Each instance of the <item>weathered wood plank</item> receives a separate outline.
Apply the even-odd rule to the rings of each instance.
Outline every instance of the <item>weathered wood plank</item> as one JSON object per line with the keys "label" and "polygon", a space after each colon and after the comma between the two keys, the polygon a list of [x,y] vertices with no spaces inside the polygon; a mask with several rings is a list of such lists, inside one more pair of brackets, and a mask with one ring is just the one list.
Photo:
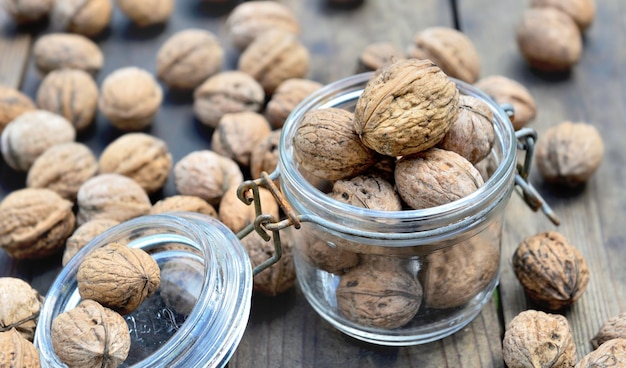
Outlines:
{"label": "weathered wood plank", "polygon": [[585,121],[595,124],[605,139],[607,153],[602,167],[586,187],[576,192],[562,190],[545,185],[537,173],[531,174],[531,180],[562,219],[562,225],[556,228],[540,215],[531,213],[519,198],[513,198],[507,209],[503,247],[503,269],[500,288],[506,324],[522,310],[533,307],[526,299],[511,267],[511,257],[516,246],[524,237],[543,231],[555,229],[561,232],[580,249],[587,260],[591,271],[591,280],[585,295],[571,308],[563,312],[570,322],[577,347],[579,357],[591,350],[589,339],[596,333],[599,326],[606,318],[617,313],[624,304],[624,282],[626,275],[623,266],[625,255],[623,250],[615,247],[623,238],[623,216],[626,197],[621,190],[623,179],[618,173],[626,157],[621,140],[624,133],[623,92],[623,76],[619,77],[624,64],[624,55],[620,51],[619,40],[611,36],[623,31],[623,23],[618,14],[623,14],[623,5],[618,1],[598,2],[597,23],[586,33],[584,53],[581,62],[568,74],[556,76],[530,71],[516,48],[514,28],[527,3],[515,1],[494,2],[479,0],[460,1],[461,28],[475,42],[483,62],[483,75],[500,74],[516,79],[528,87],[538,104],[538,117],[530,126],[539,132],[539,140],[546,129],[564,120]]}
{"label": "weathered wood plank", "polygon": [[26,66],[31,41],[31,37],[28,33],[20,32],[3,10],[0,10],[0,28],[2,31],[0,38],[0,84],[10,86],[19,89]]}

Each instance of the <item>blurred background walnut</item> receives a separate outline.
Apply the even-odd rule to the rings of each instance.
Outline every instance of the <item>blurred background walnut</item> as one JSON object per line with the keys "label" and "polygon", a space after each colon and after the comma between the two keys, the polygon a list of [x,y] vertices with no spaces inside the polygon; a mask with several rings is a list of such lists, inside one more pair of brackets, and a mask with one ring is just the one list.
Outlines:
{"label": "blurred background walnut", "polygon": [[[220,220],[230,229],[235,233],[240,231],[250,224],[253,224],[257,216],[256,215],[254,204],[247,205],[238,198],[237,193],[237,186],[229,188],[224,194],[220,202],[218,211]],[[259,189],[259,195],[262,207],[262,213],[272,215],[277,221],[279,218],[279,208],[277,203],[270,191],[261,187]]]}
{"label": "blurred background walnut", "polygon": [[5,0],[0,2],[0,7],[3,7],[16,23],[21,24],[33,23],[41,20],[47,17],[53,5],[53,0]]}
{"label": "blurred background walnut", "polygon": [[[18,332],[23,338],[29,341],[33,341],[34,335],[43,301],[43,297],[33,288],[26,282],[21,279],[12,277],[0,277],[0,291],[3,301],[0,305],[0,333],[4,333],[11,330]],[[2,361],[0,358],[0,366],[3,366]]]}
{"label": "blurred background walnut", "polygon": [[360,73],[378,70],[384,66],[398,60],[405,58],[405,53],[394,44],[390,42],[375,42],[377,43],[372,43],[366,46],[361,53],[357,61],[356,73]]}
{"label": "blurred background walnut", "polygon": [[256,145],[267,137],[271,133],[271,128],[268,122],[264,116],[256,112],[244,111],[246,112],[229,113],[222,116],[218,125],[215,129],[212,135],[211,144],[212,149],[217,153],[232,159],[244,167],[249,167],[251,158],[251,154]]}
{"label": "blurred background walnut", "polygon": [[531,0],[530,7],[553,7],[569,15],[575,22],[581,31],[583,32],[590,27],[594,20],[596,13],[596,7],[595,0]]}
{"label": "blurred background walnut", "polygon": [[267,104],[265,113],[269,122],[274,129],[282,128],[287,117],[299,103],[303,101],[308,96],[323,86],[322,84],[311,80],[299,78],[292,78],[284,81],[278,86],[272,95],[270,100]]}
{"label": "blurred background walnut", "polygon": [[7,124],[26,111],[31,111],[36,109],[36,106],[30,97],[14,88],[6,86],[0,85],[0,135]]}
{"label": "blurred background walnut", "polygon": [[176,195],[164,198],[156,202],[152,207],[149,214],[159,214],[169,212],[177,212],[181,211],[194,212],[205,214],[218,219],[218,215],[216,210],[213,206],[203,199],[199,197],[190,195]]}
{"label": "blurred background walnut", "polygon": [[65,266],[73,256],[98,235],[119,223],[119,221],[108,219],[95,219],[86,222],[75,229],[71,236],[67,239],[65,248],[62,259],[62,265]]}
{"label": "blurred background walnut", "polygon": [[174,0],[143,0],[139,1],[133,0],[116,0],[116,2],[122,12],[131,19],[132,22],[141,27],[143,27],[166,22],[171,17],[174,7]]}
{"label": "blurred background walnut", "polygon": [[67,68],[80,69],[85,71],[92,75],[96,75],[102,67],[104,61],[104,57],[98,45],[89,39],[79,34],[51,33],[39,37],[35,42],[32,49],[35,65],[40,73],[44,75],[51,71],[56,69]]}
{"label": "blurred background walnut", "polygon": [[526,87],[514,80],[500,75],[492,75],[479,80],[474,86],[480,89],[492,98],[499,104],[511,104],[514,109],[514,117],[512,123],[515,130],[518,130],[530,123],[535,117],[537,113],[537,107],[534,99]]}
{"label": "blurred background walnut", "polygon": [[271,173],[276,169],[278,162],[278,145],[281,133],[281,129],[272,131],[252,149],[250,156],[250,170],[252,178],[260,178],[262,172]]}
{"label": "blurred background walnut", "polygon": [[576,368],[586,368],[609,367],[619,367],[626,366],[626,338],[615,338],[617,339],[612,339],[601,345],[595,350],[586,355],[580,360],[576,366]]}
{"label": "blurred background walnut", "polygon": [[112,18],[113,8],[112,0],[54,0],[54,5],[52,13],[52,20],[60,28],[66,31],[92,37],[96,36],[103,32],[110,23]]}
{"label": "blurred background walnut", "polygon": [[626,313],[619,313],[621,314],[612,317],[606,320],[602,325],[595,336],[591,340],[591,344],[594,349],[596,349],[604,343],[610,340],[620,338],[626,339]]}

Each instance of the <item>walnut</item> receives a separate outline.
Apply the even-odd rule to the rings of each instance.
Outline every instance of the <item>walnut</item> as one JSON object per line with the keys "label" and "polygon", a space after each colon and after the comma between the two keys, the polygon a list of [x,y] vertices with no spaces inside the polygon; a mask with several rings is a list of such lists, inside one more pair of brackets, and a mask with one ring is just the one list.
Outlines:
{"label": "walnut", "polygon": [[516,28],[516,39],[519,50],[530,66],[541,71],[550,72],[566,71],[579,62],[582,52],[582,37],[577,25],[570,16],[563,12],[554,8],[543,7],[541,8],[529,8],[525,10]]}
{"label": "walnut", "polygon": [[403,156],[422,151],[434,146],[440,141],[457,119],[459,102],[459,92],[455,84],[438,67],[428,60],[407,59],[398,61],[385,67],[368,82],[356,105],[354,122],[357,133],[365,145],[382,154],[390,156]]}
{"label": "walnut", "polygon": [[598,332],[591,340],[592,347],[596,349],[604,343],[610,340],[620,338],[626,338],[626,313],[621,313],[618,315],[612,317],[605,321],[601,327]]}
{"label": "walnut", "polygon": [[18,278],[10,277],[0,277],[0,294],[4,302],[0,306],[0,334],[4,334],[8,331],[13,330],[17,332],[25,339],[29,341],[33,341],[34,335],[43,301],[43,297],[33,288],[26,282]]}
{"label": "walnut", "polygon": [[480,172],[481,176],[485,182],[491,177],[496,170],[499,164],[497,160],[493,155],[489,155],[484,159],[474,165],[476,169]]}
{"label": "walnut", "polygon": [[478,79],[480,72],[480,58],[476,49],[471,39],[461,32],[453,28],[441,27],[429,27],[415,34],[413,42],[409,47],[408,52],[408,57],[419,59],[430,59],[434,63],[447,75],[469,83],[473,83]]}
{"label": "walnut", "polygon": [[626,338],[617,338],[608,341],[600,346],[595,350],[586,355],[576,364],[575,368],[590,368],[613,367],[621,367],[626,365]]}
{"label": "walnut", "polygon": [[[255,276],[253,280],[253,290],[258,293],[272,297],[285,292],[293,287],[296,281],[296,275],[293,257],[293,243],[290,238],[289,233],[282,230],[281,235],[282,255],[278,262],[264,270]],[[240,240],[250,259],[252,267],[257,266],[273,256],[275,251],[274,247],[273,238],[266,242],[259,234],[254,231]]]}
{"label": "walnut", "polygon": [[189,195],[174,195],[160,200],[153,205],[150,211],[150,214],[159,214],[169,212],[178,212],[182,211],[202,213],[215,218],[219,218],[216,209],[210,204],[200,197]]}
{"label": "walnut", "polygon": [[102,247],[94,250],[81,262],[76,275],[77,285],[81,298],[94,300],[106,307],[114,310],[124,315],[132,312],[146,299],[155,293],[160,283],[160,271],[159,266],[153,258],[142,249],[129,247],[118,243],[110,243]]}
{"label": "walnut", "polygon": [[359,261],[359,257],[357,253],[336,247],[334,243],[325,241],[318,238],[305,230],[301,230],[304,236],[298,239],[303,256],[316,267],[327,272],[339,275],[343,275],[350,269],[358,265]]}
{"label": "walnut", "polygon": [[33,55],[36,67],[40,73],[44,75],[53,70],[65,68],[81,69],[92,75],[96,75],[102,67],[104,60],[103,54],[98,45],[89,39],[81,35],[75,34],[54,33],[40,36],[33,46]]}
{"label": "walnut", "polygon": [[36,109],[36,106],[30,97],[11,87],[0,85],[0,135],[6,126],[6,125],[23,113],[28,111],[32,111]]}
{"label": "walnut", "polygon": [[98,97],[98,88],[92,77],[85,71],[78,69],[60,69],[50,72],[43,80],[38,89],[36,98],[39,108],[50,111],[64,117],[71,122],[74,127],[77,131],[85,130],[93,121],[96,114]]}
{"label": "walnut", "polygon": [[515,130],[518,130],[525,126],[535,118],[537,111],[536,102],[526,87],[514,80],[500,75],[492,75],[478,81],[475,86],[494,99],[497,104],[511,104],[514,109],[514,117],[512,123]]}
{"label": "walnut", "polygon": [[436,148],[432,148],[426,151],[409,156],[402,157],[396,164],[394,175],[397,191],[401,198],[413,209],[422,209],[446,204],[462,198],[470,194],[483,185],[483,180],[477,169],[466,159],[454,152]]}
{"label": "walnut", "polygon": [[23,338],[14,328],[5,332],[0,332],[0,365],[3,367],[14,368],[12,367],[35,368],[41,367],[39,353],[33,343]]}
{"label": "walnut", "polygon": [[34,162],[28,172],[26,180],[26,186],[30,188],[46,188],[54,191],[64,198],[73,201],[75,201],[80,186],[87,180],[95,175],[98,169],[98,165],[95,157],[91,149],[84,144],[76,142],[70,142],[52,146],[42,153]]}
{"label": "walnut", "polygon": [[218,205],[222,197],[227,190],[239,186],[243,181],[243,175],[239,166],[233,160],[218,154],[210,150],[201,150],[189,153],[176,163],[174,167],[174,176],[176,189],[180,194],[197,196],[205,200],[212,205]]}
{"label": "walnut", "polygon": [[577,248],[571,245],[563,235],[554,231],[550,231],[537,234],[524,239],[518,246],[512,258],[513,269],[516,276],[522,285],[527,296],[539,306],[551,310],[559,310],[572,304],[580,298],[586,289],[589,281],[589,270],[585,259]]}
{"label": "walnut", "polygon": [[16,23],[21,24],[25,24],[37,22],[47,17],[53,5],[53,0],[5,0],[0,3],[0,7],[3,7],[5,11],[9,14]]}
{"label": "walnut", "polygon": [[503,339],[503,357],[507,367],[573,367],[577,361],[575,345],[567,319],[563,315],[551,314],[533,310],[527,310],[520,313],[510,322]]}
{"label": "walnut", "polygon": [[229,36],[233,43],[238,49],[242,50],[252,43],[256,37],[269,30],[278,29],[295,34],[299,34],[300,28],[298,22],[292,11],[283,4],[272,1],[255,1],[241,3],[232,10],[226,21],[226,26]]}
{"label": "walnut", "polygon": [[169,176],[170,170],[172,166],[172,158],[165,141],[145,133],[126,133],[107,145],[101,154],[99,160],[99,173],[116,173],[129,177],[139,184],[148,194],[155,193],[163,187]]}
{"label": "walnut", "polygon": [[95,301],[91,300],[84,300],[76,307],[58,315],[52,322],[51,335],[51,341],[55,352],[59,359],[70,367],[91,367],[114,368],[119,366],[127,357],[130,349],[131,341],[129,329],[123,317],[112,310],[104,307]]}
{"label": "walnut", "polygon": [[360,73],[379,70],[384,66],[399,60],[405,58],[404,54],[397,46],[390,42],[378,42],[367,45],[359,56],[356,73]]}
{"label": "walnut", "polygon": [[373,267],[367,262],[349,270],[340,280],[336,290],[337,306],[341,314],[352,321],[365,326],[389,329],[399,328],[407,324],[417,313],[422,301],[422,288],[419,282],[410,274],[398,266],[394,268],[388,267],[381,268]]}
{"label": "walnut", "polygon": [[75,217],[72,211],[72,202],[64,199],[52,190],[44,189],[25,188],[13,191],[0,202],[0,245],[12,257],[16,259],[41,259],[60,251],[75,227]]}
{"label": "walnut", "polygon": [[323,86],[321,84],[311,80],[299,78],[292,78],[284,81],[278,85],[266,107],[266,116],[271,125],[275,128],[282,128],[287,117],[294,109],[294,108],[308,96]]}
{"label": "walnut", "polygon": [[256,112],[260,111],[265,99],[265,93],[262,86],[253,78],[248,74],[238,71],[224,71],[213,76],[208,79],[195,90],[193,107],[196,117],[205,125],[215,128],[224,114],[246,111],[251,111]]}
{"label": "walnut", "polygon": [[278,129],[271,132],[252,149],[250,157],[250,171],[253,178],[261,178],[261,172],[272,173],[276,168],[278,164],[278,158],[279,154],[278,150],[278,146],[282,129]]}
{"label": "walnut", "polygon": [[460,96],[459,105],[460,110],[456,121],[444,137],[438,144],[439,148],[453,151],[464,157],[473,164],[475,164],[487,157],[490,153],[495,139],[495,131],[493,123],[493,113],[489,106],[481,100],[475,97],[464,95]]}
{"label": "walnut", "polygon": [[280,84],[288,79],[305,77],[309,69],[309,53],[306,47],[291,33],[278,30],[272,30],[261,34],[252,42],[240,56],[238,63],[238,69],[249,74],[261,84],[267,94],[272,94]]}
{"label": "walnut", "polygon": [[28,171],[38,157],[49,148],[55,145],[74,141],[76,136],[76,132],[73,126],[65,118],[50,112],[43,110],[36,110],[23,113],[7,125],[0,136],[0,149],[3,157],[7,165],[18,171]]}
{"label": "walnut", "polygon": [[218,125],[212,134],[211,147],[217,153],[232,159],[244,167],[248,167],[250,164],[251,153],[255,146],[267,137],[271,133],[271,128],[268,122],[263,115],[255,112],[245,111],[246,112],[231,113],[223,115]]}
{"label": "walnut", "polygon": [[553,7],[569,15],[574,20],[581,32],[585,31],[594,21],[596,10],[595,0],[532,0],[530,4],[531,7]]}
{"label": "walnut", "polygon": [[[230,229],[235,233],[237,233],[248,225],[254,223],[256,216],[255,208],[253,204],[248,205],[241,201],[237,196],[237,186],[228,189],[224,194],[220,202],[218,211],[220,220]],[[264,188],[259,187],[259,196],[263,214],[271,214],[275,219],[279,220],[279,208],[277,203],[270,191]]]}
{"label": "walnut", "polygon": [[194,89],[200,85],[208,78],[220,71],[224,57],[224,51],[215,35],[208,31],[200,29],[187,29],[176,33],[167,39],[159,49],[156,58],[157,77],[170,87],[183,90]]}
{"label": "walnut", "polygon": [[121,222],[143,215],[148,214],[151,207],[150,199],[144,189],[137,183],[133,180],[123,175],[111,173],[112,174],[100,174],[93,177],[86,181],[79,189],[77,196],[78,213],[77,214],[77,223],[81,225],[88,221],[95,219],[109,219]]}
{"label": "walnut", "polygon": [[349,179],[338,180],[334,183],[332,191],[329,195],[334,199],[357,207],[387,211],[398,211],[402,210],[402,204],[400,198],[391,184],[380,177],[372,175],[359,175]]}
{"label": "walnut", "polygon": [[92,240],[97,236],[115,225],[119,224],[119,221],[108,219],[95,219],[86,222],[75,229],[71,236],[67,239],[65,248],[62,259],[62,265],[65,266],[70,260],[74,256]]}
{"label": "walnut", "polygon": [[362,173],[375,163],[376,155],[374,151],[364,146],[354,129],[354,114],[346,110],[335,108],[326,108],[305,112],[296,130],[293,140],[294,157],[304,170],[322,179],[334,180],[351,177]]}
{"label": "walnut", "polygon": [[150,125],[160,106],[163,96],[162,89],[153,76],[145,70],[135,67],[125,67],[115,71],[107,76],[102,83],[98,106],[101,111],[117,129],[126,131],[141,130]]}
{"label": "walnut", "polygon": [[159,288],[160,295],[165,305],[182,315],[186,316],[190,314],[197,301],[202,289],[205,280],[204,273],[204,269],[201,264],[194,262],[175,260],[163,263],[161,270],[161,282]]}
{"label": "walnut", "polygon": [[53,22],[57,24],[60,28],[66,31],[92,37],[98,35],[104,31],[111,22],[113,10],[112,0],[54,0],[54,5],[52,13]]}
{"label": "walnut", "polygon": [[164,23],[171,17],[174,7],[174,0],[144,0],[140,1],[130,0],[117,0],[117,4],[122,12],[131,19],[132,22],[141,27]]}
{"label": "walnut", "polygon": [[602,138],[594,126],[586,123],[563,122],[547,130],[537,142],[535,149],[535,161],[540,172],[545,180],[552,183],[561,184],[574,187],[585,183],[597,170],[601,163],[604,153],[604,146]]}

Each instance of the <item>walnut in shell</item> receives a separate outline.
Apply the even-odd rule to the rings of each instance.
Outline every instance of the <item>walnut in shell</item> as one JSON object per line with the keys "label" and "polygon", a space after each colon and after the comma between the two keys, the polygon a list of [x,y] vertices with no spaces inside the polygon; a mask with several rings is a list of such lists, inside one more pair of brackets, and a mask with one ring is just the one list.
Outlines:
{"label": "walnut in shell", "polygon": [[25,24],[37,22],[47,17],[53,5],[53,0],[5,0],[0,2],[0,6],[9,14],[16,23],[21,24]]}
{"label": "walnut in shell", "polygon": [[75,202],[78,191],[83,183],[95,175],[98,169],[98,165],[95,157],[91,149],[82,143],[74,142],[69,142],[52,146],[42,153],[34,162],[28,172],[26,180],[26,186],[30,188],[46,188],[54,191],[64,198]]}
{"label": "walnut in shell", "polygon": [[545,180],[552,183],[560,184],[574,187],[582,184],[589,180],[599,167],[602,161],[604,153],[604,146],[602,138],[596,128],[592,124],[582,123],[563,122],[547,130],[537,142],[535,149],[535,161],[540,172]]}
{"label": "walnut in shell", "polygon": [[582,52],[582,37],[577,25],[569,15],[555,8],[547,7],[526,9],[516,27],[516,38],[518,49],[531,67],[547,72],[556,72],[568,70],[579,62]]}
{"label": "walnut in shell", "polygon": [[67,239],[65,248],[62,259],[62,265],[65,266],[70,260],[73,257],[92,240],[97,236],[115,225],[119,224],[119,221],[108,219],[96,219],[86,222],[75,229],[71,236]]}
{"label": "walnut in shell", "polygon": [[514,80],[500,75],[492,75],[478,81],[475,86],[494,99],[497,104],[512,104],[514,111],[514,116],[512,123],[515,130],[518,130],[530,123],[536,116],[537,112],[536,102],[526,87]]}
{"label": "walnut in shell", "polygon": [[230,38],[235,46],[241,50],[245,49],[257,37],[264,32],[270,30],[277,29],[295,34],[299,33],[300,28],[297,20],[292,11],[283,4],[272,1],[255,1],[253,2],[243,2],[236,6],[231,12],[226,21],[226,27]]}
{"label": "walnut in shell", "polygon": [[159,48],[156,58],[156,68],[158,78],[171,88],[186,90],[196,88],[211,76],[220,71],[224,57],[224,51],[215,35],[208,31],[200,29],[187,29],[176,33],[166,40],[164,44]]}
{"label": "walnut in shell", "polygon": [[104,60],[103,54],[97,44],[84,36],[76,34],[56,33],[51,33],[39,37],[33,46],[33,54],[35,65],[40,73],[44,75],[51,71],[56,69],[67,68],[80,69],[85,71],[92,75],[96,75],[102,67]]}
{"label": "walnut in shell", "polygon": [[111,21],[113,10],[113,5],[112,0],[54,0],[54,5],[52,13],[53,22],[60,28],[68,32],[77,33],[89,37],[93,37],[102,33]]}
{"label": "walnut in shell", "polygon": [[575,22],[581,31],[584,31],[590,27],[594,20],[596,12],[596,7],[595,0],[532,0],[530,4],[531,7],[553,7],[569,15]]}
{"label": "walnut in shell", "polygon": [[413,209],[422,209],[446,204],[462,198],[472,193],[484,184],[482,177],[476,168],[468,161],[457,153],[437,148],[432,148],[426,151],[409,156],[402,157],[396,164],[394,175],[397,191],[401,198]]}
{"label": "walnut in shell", "polygon": [[397,46],[390,42],[378,42],[367,45],[359,56],[357,68],[357,73],[359,73],[378,70],[384,66],[404,58],[404,54]]}
{"label": "walnut in shell", "polygon": [[481,100],[475,97],[464,95],[460,96],[459,107],[460,111],[457,120],[439,143],[437,147],[447,150],[453,151],[464,157],[474,165],[489,155],[495,139],[495,131],[493,123],[493,113],[489,106]]}
{"label": "walnut in shell", "polygon": [[39,314],[42,306],[43,300],[42,296],[26,282],[18,278],[10,277],[0,277],[0,296],[3,302],[0,306],[0,333],[5,333],[11,330],[18,332],[23,338],[29,341],[33,341],[35,331],[37,324]]}
{"label": "walnut in shell", "polygon": [[527,310],[520,313],[510,322],[503,339],[503,358],[508,367],[573,367],[577,362],[576,348],[567,319],[563,315],[550,314],[534,310]]}
{"label": "walnut in shell", "polygon": [[469,83],[473,83],[478,79],[480,72],[480,58],[476,49],[471,39],[461,32],[455,29],[446,27],[429,27],[415,34],[413,41],[408,50],[408,55],[410,58],[423,59],[429,59],[441,68],[446,75]]}
{"label": "walnut in shell", "polygon": [[260,178],[262,172],[271,173],[276,169],[278,162],[278,146],[282,129],[274,130],[262,140],[252,149],[250,157],[250,170],[252,178]]}
{"label": "walnut in shell", "polygon": [[0,136],[0,149],[3,157],[7,165],[18,171],[28,171],[39,156],[49,148],[55,145],[74,141],[76,137],[76,132],[71,123],[64,118],[53,113],[43,110],[36,110],[23,113],[7,125]]}
{"label": "walnut in shell", "polygon": [[166,22],[172,15],[174,7],[174,0],[144,0],[140,1],[130,0],[115,0],[120,9],[132,22],[141,27],[149,26]]}
{"label": "walnut in shell", "polygon": [[292,78],[284,81],[277,87],[266,107],[265,113],[270,124],[275,128],[282,128],[287,117],[299,103],[312,93],[322,87],[322,84],[311,80],[299,78]]}
{"label": "walnut in shell", "polygon": [[262,86],[256,80],[246,73],[239,71],[224,71],[209,78],[194,91],[194,100],[193,107],[196,117],[204,124],[210,127],[215,128],[224,114],[246,111],[251,111],[256,112],[260,111],[265,99],[265,93]]}
{"label": "walnut in shell", "polygon": [[128,131],[134,131],[143,129],[149,126],[157,113],[163,98],[162,89],[153,76],[145,70],[135,67],[125,67],[115,71],[106,77],[102,83],[98,106],[101,111],[117,129]]}
{"label": "walnut in shell", "polygon": [[626,338],[626,313],[619,313],[621,314],[612,317],[606,320],[600,328],[598,332],[591,340],[591,344],[594,349],[596,349],[604,343],[610,340],[620,338]]}
{"label": "walnut in shell", "polygon": [[130,313],[134,310],[146,299],[155,293],[160,283],[160,271],[159,266],[153,258],[142,249],[129,247],[118,243],[110,243],[102,247],[94,250],[81,262],[76,275],[77,285],[81,298],[95,300],[104,306],[125,315]]}
{"label": "walnut in shell", "polygon": [[459,102],[459,92],[455,84],[434,64],[428,60],[407,59],[398,61],[385,67],[368,82],[356,105],[354,123],[356,132],[366,146],[382,154],[390,156],[403,156],[422,151],[434,146],[440,141],[457,119]]}
{"label": "walnut in shell", "polygon": [[[237,193],[237,186],[228,189],[224,194],[220,202],[218,211],[220,220],[230,229],[235,233],[238,232],[248,225],[254,223],[256,216],[255,208],[253,204],[247,205],[238,198]],[[277,203],[270,191],[264,188],[259,187],[259,196],[263,214],[271,214],[277,221],[279,218],[279,208]]]}
{"label": "walnut in shell", "polygon": [[92,77],[85,71],[78,69],[59,69],[51,72],[43,79],[38,89],[36,99],[39,108],[50,111],[64,117],[71,122],[75,129],[78,131],[85,129],[92,123],[96,113],[98,97],[98,88]]}
{"label": "walnut in shell", "polygon": [[205,280],[204,273],[204,269],[201,263],[188,261],[172,260],[163,264],[161,270],[161,282],[159,288],[160,295],[165,305],[182,315],[187,316],[192,310],[195,305],[200,294]]}
{"label": "walnut in shell", "polygon": [[400,268],[392,268],[376,269],[365,263],[353,268],[343,275],[336,290],[337,306],[341,314],[351,321],[365,326],[392,329],[401,327],[408,323],[417,313],[422,301],[422,287],[412,275]]}
{"label": "walnut in shell", "polygon": [[333,185],[332,192],[328,195],[334,199],[357,207],[377,210],[390,211],[398,211],[402,210],[402,204],[400,198],[390,183],[378,176],[372,175],[359,175],[349,179],[337,180]]}
{"label": "walnut in shell", "polygon": [[176,163],[174,167],[174,176],[176,189],[180,194],[187,195],[193,195],[202,198],[212,205],[218,205],[225,192],[230,188],[238,187],[243,181],[243,175],[238,164],[231,159],[220,155],[210,150],[202,150],[189,153]]}
{"label": "walnut in shell", "polygon": [[256,112],[244,111],[246,112],[231,113],[223,115],[218,125],[215,129],[212,135],[211,144],[212,149],[217,153],[232,159],[236,162],[245,167],[250,166],[250,159],[252,150],[271,133],[271,128],[268,122],[264,116]]}
{"label": "walnut in shell", "polygon": [[188,195],[173,195],[175,196],[167,197],[158,201],[153,205],[150,211],[150,214],[159,214],[169,212],[195,212],[205,214],[212,217],[217,218],[218,216],[217,212],[213,206],[200,197]]}
{"label": "walnut in shell", "polygon": [[139,184],[148,194],[154,193],[162,188],[167,180],[172,166],[172,158],[165,141],[145,133],[127,133],[108,144],[100,156],[99,161],[99,173],[116,173],[129,177]]}
{"label": "walnut in shell", "polygon": [[354,114],[346,110],[335,108],[326,108],[305,112],[296,130],[293,141],[294,158],[303,169],[317,177],[330,180],[334,180],[351,177],[365,171],[376,162],[376,153],[364,145],[354,129]]}
{"label": "walnut in shell", "polygon": [[527,296],[541,307],[551,310],[559,310],[572,304],[580,298],[586,289],[589,281],[589,270],[585,259],[577,248],[571,245],[563,235],[554,231],[550,231],[537,234],[524,239],[518,246],[512,258],[513,269],[516,276],[522,285]]}
{"label": "walnut in shell", "polygon": [[261,84],[267,94],[272,94],[279,85],[288,79],[295,78],[304,78],[308,72],[309,68],[309,53],[307,49],[297,38],[294,34],[278,30],[272,30],[261,34],[252,42],[240,56],[238,64],[238,69],[249,74]]}
{"label": "walnut in shell", "polygon": [[137,183],[133,180],[123,175],[111,173],[112,174],[100,174],[93,177],[86,181],[79,189],[77,196],[78,213],[77,214],[77,223],[81,225],[88,221],[95,219],[108,219],[115,220],[120,222],[149,213],[151,206],[151,202],[145,190]]}
{"label": "walnut in shell", "polygon": [[27,111],[31,111],[37,109],[30,97],[11,87],[0,85],[0,135],[6,126],[6,125],[23,113]]}
{"label": "walnut in shell", "polygon": [[129,329],[123,317],[116,312],[103,306],[92,300],[83,300],[76,307],[58,315],[52,322],[51,333],[51,341],[54,350],[59,359],[70,367],[90,367],[117,368],[127,357],[130,349],[131,341]]}
{"label": "walnut in shell", "polygon": [[297,240],[303,256],[316,267],[327,272],[339,275],[343,275],[350,269],[358,265],[359,261],[359,257],[357,253],[347,250],[338,248],[332,243],[319,239],[310,232],[303,229],[301,232],[303,236]]}
{"label": "walnut in shell", "polygon": [[601,345],[595,350],[586,355],[576,364],[575,368],[591,368],[614,367],[621,367],[626,366],[626,338],[615,338]]}
{"label": "walnut in shell", "polygon": [[37,368],[41,367],[39,353],[33,343],[23,338],[14,328],[5,332],[0,332],[0,366],[11,368],[15,367],[32,368]]}
{"label": "walnut in shell", "polygon": [[[296,275],[293,258],[293,245],[288,232],[281,231],[281,235],[282,255],[278,262],[272,265],[255,276],[253,280],[253,290],[258,293],[272,297],[285,292],[294,286],[296,279]],[[254,231],[240,240],[250,259],[252,267],[256,267],[273,256],[275,252],[273,239],[266,241],[256,232]]]}
{"label": "walnut in shell", "polygon": [[13,191],[0,202],[0,245],[12,257],[16,259],[39,259],[44,258],[60,251],[75,227],[75,217],[72,211],[73,203],[64,199],[52,190],[46,189],[25,188]]}

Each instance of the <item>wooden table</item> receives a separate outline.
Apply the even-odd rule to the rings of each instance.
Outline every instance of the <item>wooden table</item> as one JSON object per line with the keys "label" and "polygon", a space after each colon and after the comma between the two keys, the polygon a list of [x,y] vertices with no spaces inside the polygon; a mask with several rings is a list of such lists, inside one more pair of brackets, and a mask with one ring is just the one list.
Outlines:
{"label": "wooden table", "polygon": [[[590,284],[582,299],[563,313],[569,320],[580,357],[591,350],[589,340],[607,318],[625,310],[626,298],[626,226],[626,194],[622,193],[622,185],[626,180],[625,118],[623,105],[626,101],[626,56],[624,44],[626,4],[621,0],[599,0],[596,22],[585,35],[582,61],[569,73],[556,76],[532,72],[522,59],[515,44],[514,28],[527,2],[511,0],[495,1],[478,0],[440,1],[366,0],[359,6],[347,9],[330,8],[323,0],[284,0],[303,24],[301,38],[311,52],[310,78],[325,83],[350,75],[355,71],[357,55],[367,44],[376,41],[391,41],[404,48],[410,43],[414,33],[429,26],[459,26],[474,42],[482,58],[482,76],[501,74],[517,80],[527,86],[538,103],[538,116],[531,126],[541,134],[549,127],[564,120],[590,122],[598,128],[605,141],[605,159],[600,169],[589,183],[579,191],[565,193],[545,185],[535,172],[530,179],[563,221],[558,229],[579,248],[588,261],[591,272]],[[307,303],[298,288],[272,299],[255,296],[248,328],[230,363],[229,367],[480,367],[503,366],[501,340],[506,324],[520,311],[531,308],[512,272],[511,255],[520,240],[537,232],[556,229],[543,215],[530,211],[520,198],[514,195],[507,208],[503,243],[502,272],[498,300],[494,299],[470,325],[448,338],[421,346],[396,348],[379,347],[359,342],[340,333],[319,317]],[[235,69],[238,55],[225,39],[224,20],[229,9],[194,0],[178,0],[176,14],[166,26],[137,30],[116,10],[111,29],[98,39],[106,57],[105,65],[98,78],[98,83],[115,68],[136,64],[153,72],[156,49],[172,32],[189,27],[201,27],[219,34],[227,51],[226,69]],[[20,88],[33,97],[40,80],[29,59],[29,51],[35,37],[52,29],[46,24],[36,29],[17,28],[0,12],[0,83]],[[190,151],[209,147],[210,133],[193,118],[190,94],[168,93],[150,133],[167,139],[175,161]],[[15,262],[0,250],[0,276],[17,276],[29,281],[44,294],[59,270],[59,257],[39,261]],[[98,115],[95,128],[77,138],[90,145],[98,155],[107,143],[121,134],[108,126],[103,117]],[[12,171],[0,160],[0,200],[10,191],[24,186],[25,176]],[[171,177],[161,195],[170,195],[175,193]]]}

